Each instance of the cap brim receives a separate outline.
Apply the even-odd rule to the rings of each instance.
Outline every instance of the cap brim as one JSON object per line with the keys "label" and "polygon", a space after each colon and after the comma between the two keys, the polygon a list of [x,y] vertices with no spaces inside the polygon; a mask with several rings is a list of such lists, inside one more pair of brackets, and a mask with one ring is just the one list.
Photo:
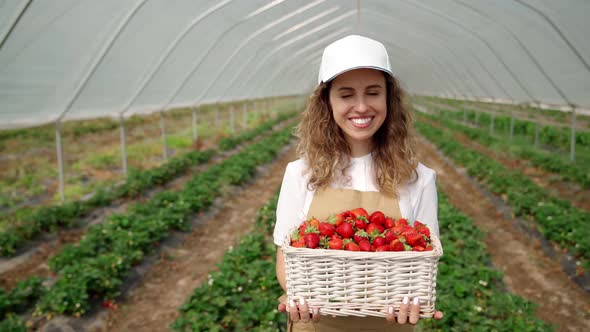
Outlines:
{"label": "cap brim", "polygon": [[390,71],[386,69],[380,67],[370,66],[358,66],[356,67],[348,68],[331,76],[329,79],[320,81],[320,83],[327,83],[334,79],[338,76],[346,72],[347,72],[358,69],[372,69],[381,71],[386,73],[393,77],[393,73]]}

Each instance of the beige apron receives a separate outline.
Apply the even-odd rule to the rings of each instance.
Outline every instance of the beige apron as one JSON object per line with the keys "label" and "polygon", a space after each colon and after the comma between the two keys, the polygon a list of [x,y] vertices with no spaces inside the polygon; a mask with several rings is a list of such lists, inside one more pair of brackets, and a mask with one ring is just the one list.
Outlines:
{"label": "beige apron", "polygon": [[[387,216],[397,219],[401,218],[399,204],[396,198],[390,197],[378,192],[364,192],[348,189],[341,189],[327,188],[322,190],[317,190],[311,203],[307,218],[315,217],[321,220],[326,220],[331,213],[360,207],[364,208],[369,214],[377,210],[381,211]],[[289,321],[287,331],[292,332],[335,332],[358,331],[385,332],[410,332],[414,330],[413,326],[408,324],[403,325],[395,323],[389,324],[385,318],[375,317],[342,317],[324,316],[322,315],[319,322],[315,323],[311,322],[307,323]],[[280,300],[286,298],[285,294]]]}

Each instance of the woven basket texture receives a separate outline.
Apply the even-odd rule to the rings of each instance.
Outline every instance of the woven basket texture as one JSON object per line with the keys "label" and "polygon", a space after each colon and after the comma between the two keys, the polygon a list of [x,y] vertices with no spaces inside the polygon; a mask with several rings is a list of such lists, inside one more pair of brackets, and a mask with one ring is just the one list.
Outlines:
{"label": "woven basket texture", "polygon": [[290,246],[288,237],[281,248],[284,254],[288,298],[296,301],[301,297],[305,298],[310,307],[319,307],[323,315],[367,317],[368,316],[385,317],[385,309],[392,305],[397,312],[404,296],[412,299],[417,296],[420,300],[420,317],[433,317],[436,297],[436,283],[438,262],[443,253],[440,241],[436,235],[432,233],[431,240],[434,250],[422,252],[356,252],[340,250],[297,248]]}

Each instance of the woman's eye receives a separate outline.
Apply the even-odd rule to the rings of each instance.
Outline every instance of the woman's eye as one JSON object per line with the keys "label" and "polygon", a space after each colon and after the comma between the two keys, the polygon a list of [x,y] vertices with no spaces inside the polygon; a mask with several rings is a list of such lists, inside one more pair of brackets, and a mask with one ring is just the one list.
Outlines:
{"label": "woman's eye", "polygon": [[344,95],[340,97],[344,99],[352,97],[352,95]]}
{"label": "woman's eye", "polygon": [[378,96],[380,94],[377,92],[369,92],[368,95],[374,96]]}

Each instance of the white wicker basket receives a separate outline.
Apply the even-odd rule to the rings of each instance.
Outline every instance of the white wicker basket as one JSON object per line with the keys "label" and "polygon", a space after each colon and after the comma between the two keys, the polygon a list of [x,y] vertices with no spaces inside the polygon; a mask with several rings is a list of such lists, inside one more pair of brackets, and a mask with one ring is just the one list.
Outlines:
{"label": "white wicker basket", "polygon": [[405,295],[411,299],[418,296],[421,304],[420,317],[433,317],[436,297],[436,285],[438,262],[443,253],[440,241],[435,234],[431,234],[432,251],[416,252],[358,252],[339,250],[297,248],[290,246],[288,236],[282,247],[284,255],[288,299],[298,299],[303,296],[310,306],[319,307],[322,314],[340,316],[368,316],[385,317],[386,308],[393,305],[396,313]]}

